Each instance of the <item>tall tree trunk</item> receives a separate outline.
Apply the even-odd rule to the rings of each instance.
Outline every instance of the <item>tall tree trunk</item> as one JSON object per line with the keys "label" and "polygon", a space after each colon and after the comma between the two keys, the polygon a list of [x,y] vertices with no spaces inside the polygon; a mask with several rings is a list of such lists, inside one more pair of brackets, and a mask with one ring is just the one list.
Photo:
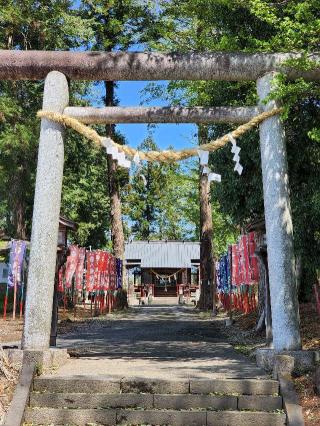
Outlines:
{"label": "tall tree trunk", "polygon": [[9,196],[9,200],[10,206],[12,213],[12,222],[13,230],[15,238],[25,240],[27,239],[26,218],[26,214],[25,209],[26,205],[25,198],[25,191],[21,189],[24,188],[26,180],[27,179],[24,166],[21,164],[16,174],[13,177],[11,190]]}
{"label": "tall tree trunk", "polygon": [[[208,181],[208,176],[202,174],[202,166],[200,166],[199,173],[199,189],[200,211],[200,266],[201,270],[200,299],[197,307],[203,310],[207,310],[212,309],[214,315],[216,310],[214,301],[216,292],[213,247],[212,239],[213,239],[212,211],[210,195],[210,184]],[[208,138],[208,130],[206,126],[199,126],[198,129],[199,145],[207,142]]]}
{"label": "tall tree trunk", "polygon": [[[116,161],[112,159],[111,155],[107,155],[109,188],[110,204],[111,228],[111,236],[113,247],[113,252],[116,257],[123,259],[124,255],[124,236],[122,219],[119,180]],[[115,106],[114,81],[105,81],[105,106]],[[114,137],[115,131],[115,126],[112,124],[106,126],[106,136]]]}
{"label": "tall tree trunk", "polygon": [[25,204],[23,200],[20,199],[16,201],[15,205],[15,209],[13,217],[14,217],[14,222],[15,232],[16,238],[24,240],[28,239],[27,238],[26,226],[25,219]]}

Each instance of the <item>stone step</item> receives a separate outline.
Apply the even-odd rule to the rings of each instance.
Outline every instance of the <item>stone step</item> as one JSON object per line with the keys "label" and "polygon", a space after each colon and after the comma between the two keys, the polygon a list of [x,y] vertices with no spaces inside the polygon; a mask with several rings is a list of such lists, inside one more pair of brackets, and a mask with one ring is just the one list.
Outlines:
{"label": "stone step", "polygon": [[113,394],[126,393],[169,394],[232,394],[255,395],[278,395],[279,389],[279,382],[269,379],[211,379],[169,380],[145,378],[135,378],[117,379],[106,376],[82,376],[43,376],[35,378],[33,388],[37,392],[86,393],[90,394],[95,393]]}
{"label": "stone step", "polygon": [[206,379],[190,379],[190,393],[197,394],[208,394],[212,393],[227,394],[233,394],[233,393],[249,395],[279,395],[279,381],[268,379],[214,379],[210,380]]}
{"label": "stone step", "polygon": [[140,407],[146,409],[154,408],[157,409],[172,409],[176,410],[193,409],[234,410],[242,410],[273,411],[282,409],[282,397],[278,396],[254,395],[238,395],[240,396],[228,395],[221,396],[213,395],[189,394],[173,394],[169,395],[161,394],[132,394],[128,393],[116,394],[102,394],[96,393],[92,394],[80,393],[37,393],[33,392],[30,396],[30,407],[37,407],[60,408],[60,407],[89,409],[96,408],[135,408]]}
{"label": "stone step", "polygon": [[241,411],[193,411],[159,410],[99,409],[35,408],[27,408],[25,415],[25,423],[36,425],[83,425],[95,423],[105,425],[153,425],[190,426],[284,426],[286,421],[286,416],[281,413],[255,412]]}
{"label": "stone step", "polygon": [[161,296],[153,297],[152,301],[151,302],[151,306],[154,305],[158,305],[169,306],[178,305],[179,297],[174,294],[173,296]]}

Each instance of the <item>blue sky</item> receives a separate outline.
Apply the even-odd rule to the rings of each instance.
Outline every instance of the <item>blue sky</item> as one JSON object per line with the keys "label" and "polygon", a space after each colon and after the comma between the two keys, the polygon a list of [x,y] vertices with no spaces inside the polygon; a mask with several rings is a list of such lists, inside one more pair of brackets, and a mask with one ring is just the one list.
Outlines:
{"label": "blue sky", "polygon": [[[175,149],[180,149],[193,146],[197,144],[196,134],[198,130],[194,124],[175,124],[170,123],[166,124],[157,124],[151,128],[146,124],[121,124],[117,125],[117,129],[125,136],[127,144],[135,148],[151,133],[160,150],[167,149],[170,145]],[[161,99],[154,100],[146,104],[141,102],[143,97],[141,93],[150,81],[117,81],[117,86],[116,95],[119,101],[119,106],[137,106],[141,105],[148,106],[166,106],[167,104]],[[89,99],[92,106],[103,107],[102,98],[104,91],[103,82],[98,82],[92,89]],[[144,44],[133,44],[127,51],[136,51],[140,52],[144,51]],[[163,86],[167,83],[166,81],[156,81]],[[86,50],[84,46],[75,50]]]}
{"label": "blue sky", "polygon": [[[166,149],[170,144],[177,150],[192,144],[193,137],[196,132],[196,127],[191,124],[159,124],[151,129],[155,141],[160,149]],[[133,106],[141,104],[141,91],[149,82],[140,81],[138,82],[119,82],[119,87],[117,93],[121,106]],[[127,143],[135,147],[148,135],[148,126],[143,124],[122,124],[117,127],[127,138]],[[156,106],[165,105],[165,103],[161,100],[156,100],[148,104],[151,106]]]}
{"label": "blue sky", "polygon": [[[126,138],[128,145],[136,147],[151,133],[160,149],[166,149],[170,145],[177,149],[181,149],[185,147],[190,147],[196,143],[195,136],[197,130],[195,125],[191,124],[159,124],[151,128],[146,124],[121,124],[116,127]],[[141,91],[146,87],[149,82],[145,81],[119,81],[116,93],[120,106],[137,106],[141,105],[142,97]],[[91,98],[92,105],[102,106],[101,99],[102,93],[101,88],[97,84]],[[157,99],[147,104],[150,106],[162,106],[166,105],[163,100]],[[157,83],[166,84],[163,81]]]}

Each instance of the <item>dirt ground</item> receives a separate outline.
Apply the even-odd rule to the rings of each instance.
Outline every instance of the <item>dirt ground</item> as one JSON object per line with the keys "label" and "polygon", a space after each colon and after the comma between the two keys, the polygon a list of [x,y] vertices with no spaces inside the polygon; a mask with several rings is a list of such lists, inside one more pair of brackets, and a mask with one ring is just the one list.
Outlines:
{"label": "dirt ground", "polygon": [[0,344],[4,344],[10,342],[19,342],[21,339],[23,327],[23,319],[19,319],[13,320],[10,317],[5,320],[2,319],[4,318],[0,318]]}
{"label": "dirt ground", "polygon": [[[3,344],[15,342],[20,342],[21,340],[23,328],[23,319],[17,318],[14,321],[12,318],[12,314],[8,313],[7,319],[5,321],[1,316],[0,321],[0,344]],[[59,333],[66,332],[71,328],[75,326],[75,324],[80,323],[83,319],[87,319],[91,318],[91,313],[89,308],[83,310],[83,306],[78,306],[76,311],[72,310],[68,310],[64,311],[63,309],[59,310]]]}
{"label": "dirt ground", "polygon": [[4,417],[9,405],[17,382],[19,371],[12,366],[8,361],[7,357],[2,349],[0,349],[0,425],[3,423]]}

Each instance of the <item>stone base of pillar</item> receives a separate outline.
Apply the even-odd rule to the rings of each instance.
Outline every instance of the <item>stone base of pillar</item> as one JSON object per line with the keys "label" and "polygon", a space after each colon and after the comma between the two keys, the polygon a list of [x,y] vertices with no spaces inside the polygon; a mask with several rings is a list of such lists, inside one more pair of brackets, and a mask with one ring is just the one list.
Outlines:
{"label": "stone base of pillar", "polygon": [[37,351],[17,349],[4,349],[10,363],[17,367],[17,369],[20,369],[22,365],[23,359],[28,360],[35,360],[37,367],[38,373],[48,369],[57,368],[63,365],[70,357],[66,349],[49,348],[49,349],[42,351]]}
{"label": "stone base of pillar", "polygon": [[273,372],[276,361],[276,356],[281,355],[288,355],[294,358],[294,366],[293,373],[299,374],[313,370],[314,370],[315,366],[320,360],[320,351],[296,350],[298,351],[285,351],[280,353],[276,353],[274,349],[266,348],[260,348],[255,351],[256,361],[257,365],[262,368],[269,372]]}

